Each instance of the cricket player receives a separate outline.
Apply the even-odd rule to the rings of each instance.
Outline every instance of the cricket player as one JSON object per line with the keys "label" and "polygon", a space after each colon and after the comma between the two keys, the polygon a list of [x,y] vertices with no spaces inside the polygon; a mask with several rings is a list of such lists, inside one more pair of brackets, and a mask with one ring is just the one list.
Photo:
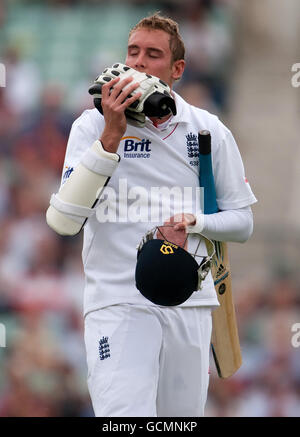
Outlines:
{"label": "cricket player", "polygon": [[[205,279],[202,289],[194,293],[182,304],[175,306],[154,305],[136,289],[135,272],[137,257],[136,248],[144,234],[155,225],[175,224],[166,228],[165,238],[177,244],[184,243],[187,233],[194,241],[199,233],[214,240],[244,242],[250,237],[253,227],[251,205],[257,201],[245,176],[242,160],[235,141],[229,129],[214,115],[188,104],[175,92],[171,91],[176,107],[176,115],[171,113],[163,117],[146,117],[144,128],[129,124],[124,111],[141,97],[141,92],[134,92],[140,85],[131,78],[117,77],[102,87],[102,114],[96,109],[87,110],[73,123],[66,151],[62,182],[62,188],[81,161],[84,154],[96,140],[104,158],[99,165],[107,179],[99,201],[84,225],[84,239],[82,256],[86,281],[84,295],[85,338],[88,370],[88,387],[96,416],[107,417],[203,416],[209,381],[209,353],[212,327],[211,312],[218,304],[211,273]],[[158,77],[172,89],[174,82],[181,78],[185,67],[183,42],[180,36],[177,23],[158,14],[141,20],[130,32],[125,64],[138,71]],[[193,195],[182,202],[182,208],[178,211],[178,198],[167,212],[159,210],[166,206],[160,188],[194,193],[199,187],[197,154],[195,150],[198,132],[208,128],[212,137],[212,157],[219,212],[205,217]]]}

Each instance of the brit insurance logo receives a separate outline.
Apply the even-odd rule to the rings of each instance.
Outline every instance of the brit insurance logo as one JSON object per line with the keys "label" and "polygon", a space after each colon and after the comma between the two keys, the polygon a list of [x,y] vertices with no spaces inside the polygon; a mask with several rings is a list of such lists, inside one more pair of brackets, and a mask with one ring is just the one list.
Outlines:
{"label": "brit insurance logo", "polygon": [[188,157],[190,160],[189,162],[191,166],[198,166],[199,162],[198,157],[199,159],[199,146],[198,139],[197,135],[191,132],[186,135],[187,147]]}
{"label": "brit insurance logo", "polygon": [[126,136],[128,137],[123,137],[122,140],[124,140],[124,158],[148,158],[150,157],[151,149],[150,144],[151,146],[151,141],[148,139],[142,139],[137,137],[131,136]]}

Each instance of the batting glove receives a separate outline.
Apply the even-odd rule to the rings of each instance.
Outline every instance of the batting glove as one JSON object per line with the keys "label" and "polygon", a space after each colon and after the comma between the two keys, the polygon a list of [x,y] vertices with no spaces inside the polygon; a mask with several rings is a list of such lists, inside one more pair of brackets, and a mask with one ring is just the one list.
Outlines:
{"label": "batting glove", "polygon": [[145,127],[145,116],[156,117],[161,118],[171,113],[176,116],[176,106],[169,87],[167,84],[157,77],[144,73],[139,72],[132,68],[120,63],[116,63],[110,68],[106,68],[100,76],[95,80],[94,84],[90,87],[89,92],[94,97],[94,105],[102,115],[103,111],[101,103],[102,97],[101,91],[103,85],[118,77],[122,80],[132,75],[133,81],[139,83],[139,87],[134,90],[128,97],[129,98],[140,91],[142,94],[139,99],[132,103],[125,111],[125,115],[129,124],[139,127]]}

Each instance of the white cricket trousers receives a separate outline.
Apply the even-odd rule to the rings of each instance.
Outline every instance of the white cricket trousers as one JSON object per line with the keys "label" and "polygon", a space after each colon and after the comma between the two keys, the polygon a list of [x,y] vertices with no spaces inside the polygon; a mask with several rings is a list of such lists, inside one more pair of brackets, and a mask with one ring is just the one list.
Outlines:
{"label": "white cricket trousers", "polygon": [[209,379],[209,353],[212,324],[211,307],[175,307],[141,306],[124,304],[107,307],[88,313],[85,319],[85,340],[88,370],[88,387],[96,417],[199,417],[204,415]]}

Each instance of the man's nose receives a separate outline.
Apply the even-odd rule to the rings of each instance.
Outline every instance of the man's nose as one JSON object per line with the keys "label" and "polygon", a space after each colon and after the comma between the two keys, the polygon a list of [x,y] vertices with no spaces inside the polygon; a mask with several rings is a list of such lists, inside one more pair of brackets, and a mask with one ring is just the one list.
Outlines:
{"label": "man's nose", "polygon": [[145,57],[144,54],[140,53],[138,57],[136,58],[135,63],[135,69],[140,70],[144,70],[146,67]]}

